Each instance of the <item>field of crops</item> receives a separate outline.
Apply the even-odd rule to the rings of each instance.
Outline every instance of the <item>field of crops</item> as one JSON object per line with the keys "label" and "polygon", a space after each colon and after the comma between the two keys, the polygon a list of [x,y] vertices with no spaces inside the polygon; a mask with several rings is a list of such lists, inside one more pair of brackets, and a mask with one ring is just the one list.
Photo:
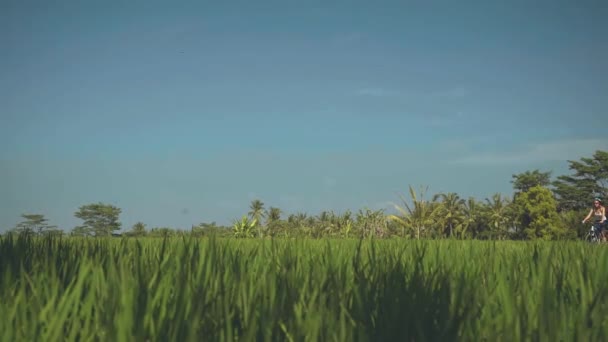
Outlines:
{"label": "field of crops", "polygon": [[61,340],[106,341],[230,341],[239,340],[278,341],[451,341],[455,340],[524,341],[592,341],[608,339],[608,254],[606,248],[573,242],[563,243],[386,240],[382,241],[332,240],[145,239],[42,239],[2,237],[0,241],[0,340],[5,341],[57,341]]}

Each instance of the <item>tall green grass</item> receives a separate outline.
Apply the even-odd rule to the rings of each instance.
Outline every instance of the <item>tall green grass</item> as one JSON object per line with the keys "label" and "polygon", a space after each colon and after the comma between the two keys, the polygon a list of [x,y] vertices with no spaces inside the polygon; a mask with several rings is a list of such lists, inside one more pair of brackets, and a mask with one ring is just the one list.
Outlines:
{"label": "tall green grass", "polygon": [[449,241],[264,240],[208,239],[98,239],[1,237],[0,242],[0,336],[2,341],[323,341],[595,341],[608,339],[608,255],[605,248],[572,242],[560,243]]}

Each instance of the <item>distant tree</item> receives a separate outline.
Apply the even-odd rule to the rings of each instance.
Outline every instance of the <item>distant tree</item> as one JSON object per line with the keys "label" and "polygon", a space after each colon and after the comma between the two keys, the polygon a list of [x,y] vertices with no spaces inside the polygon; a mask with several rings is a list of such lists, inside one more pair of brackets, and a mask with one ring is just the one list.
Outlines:
{"label": "distant tree", "polygon": [[249,238],[255,236],[255,232],[257,225],[256,219],[251,220],[245,215],[239,220],[235,220],[232,229],[234,236],[238,238]]}
{"label": "distant tree", "polygon": [[[257,199],[256,199],[251,202],[250,206],[249,217],[255,221],[257,225],[262,225],[262,219],[266,216],[264,208],[264,204],[261,200]],[[261,238],[262,235],[262,229],[257,229],[258,233]]]}
{"label": "distant tree", "polygon": [[526,192],[531,188],[535,186],[539,186],[548,187],[551,183],[550,179],[551,175],[551,171],[546,172],[542,172],[536,169],[532,171],[527,171],[523,173],[517,174],[512,175],[512,180],[513,188],[518,192]]}
{"label": "distant tree", "polygon": [[20,234],[36,234],[41,235],[48,231],[56,230],[57,226],[52,226],[48,224],[48,220],[41,214],[22,214],[21,217],[25,220],[17,224],[15,228],[15,231]]}
{"label": "distant tree", "polygon": [[[387,219],[383,209],[377,210],[372,210],[368,208],[364,208],[364,210],[359,210],[356,216],[355,224],[357,229],[362,237],[371,237],[380,238],[385,237],[388,233]],[[348,220],[344,223],[340,223],[341,230],[345,232],[349,230],[350,226],[348,224]]]}
{"label": "distant tree", "polygon": [[441,193],[434,196],[434,200],[441,199],[441,205],[438,212],[438,220],[444,227],[450,237],[454,237],[454,230],[458,228],[460,229],[465,218],[464,217],[462,209],[465,201],[459,197],[458,193],[449,192],[451,193]]}
{"label": "distant tree", "polygon": [[87,231],[87,233],[97,236],[110,236],[115,231],[120,230],[121,224],[119,221],[119,216],[121,212],[121,209],[112,205],[100,203],[95,203],[82,206],[79,209],[75,214],[76,217],[84,221],[84,223],[81,227]]}
{"label": "distant tree", "polygon": [[279,221],[281,219],[281,215],[282,213],[280,208],[274,207],[270,207],[266,215],[267,219],[267,223],[269,224],[273,222]]}
{"label": "distant tree", "polygon": [[266,232],[272,236],[276,236],[281,233],[285,233],[286,227],[286,223],[283,221],[281,219],[282,212],[280,208],[276,207],[270,207],[266,212],[265,216],[266,218]]}
{"label": "distant tree", "polygon": [[573,171],[573,175],[563,175],[558,177],[553,183],[554,189],[553,191],[557,196],[559,210],[573,210],[577,211],[589,208],[594,197],[602,197],[605,201],[608,196],[608,151],[597,150],[591,158],[580,158],[580,161],[568,161],[569,165],[569,169]]}
{"label": "distant tree", "polygon": [[229,234],[229,229],[226,227],[220,226],[214,221],[210,223],[201,223],[198,225],[192,227],[192,234],[196,236],[206,236],[214,234],[223,235]]}
{"label": "distant tree", "polygon": [[173,236],[178,235],[178,231],[169,227],[155,227],[150,230],[147,235],[151,237],[169,237]]}
{"label": "distant tree", "polygon": [[517,220],[523,229],[523,232],[528,239],[532,239],[539,238],[551,240],[563,238],[566,236],[566,229],[557,211],[557,203],[551,192],[548,188],[537,185],[520,194],[515,200],[514,205],[518,210],[518,215]]}
{"label": "distant tree", "polygon": [[484,208],[483,203],[478,202],[474,197],[469,197],[465,203],[463,204],[462,211],[463,220],[459,230],[461,237],[469,235],[475,236],[483,230],[483,223],[482,219],[483,209]]}
{"label": "distant tree", "polygon": [[82,237],[84,237],[92,235],[92,233],[91,229],[85,226],[75,226],[70,233],[71,236]]}
{"label": "distant tree", "polygon": [[142,222],[137,222],[132,226],[131,231],[126,235],[137,237],[145,236],[147,232],[146,231],[146,225]]}
{"label": "distant tree", "polygon": [[429,232],[429,228],[433,226],[437,218],[437,213],[440,207],[434,203],[423,198],[428,188],[420,191],[420,194],[416,194],[415,190],[410,185],[409,190],[412,203],[411,207],[403,197],[402,198],[403,206],[394,205],[400,214],[396,215],[389,215],[387,218],[395,222],[401,227],[403,236],[405,236],[407,231],[413,231],[416,239],[420,239],[421,237]]}
{"label": "distant tree", "polygon": [[308,231],[306,229],[302,229],[306,226],[306,222],[309,218],[307,213],[303,212],[299,212],[288,215],[287,222],[285,229],[291,232],[295,232],[302,235],[308,235]]}
{"label": "distant tree", "polygon": [[587,234],[589,229],[589,225],[581,223],[581,218],[586,216],[588,212],[587,210],[581,210],[577,211],[573,210],[563,210],[559,212],[560,219],[564,224],[567,230],[566,237],[569,238],[577,238],[575,237],[583,238]]}
{"label": "distant tree", "polygon": [[488,232],[491,236],[505,238],[508,234],[508,224],[511,218],[509,208],[510,201],[505,197],[498,193],[495,193],[490,199],[486,197],[486,219],[490,226],[490,231]]}
{"label": "distant tree", "polygon": [[256,220],[259,223],[261,219],[265,216],[264,208],[264,204],[261,200],[257,199],[254,199],[250,204],[250,209],[249,213],[248,213],[251,218]]}

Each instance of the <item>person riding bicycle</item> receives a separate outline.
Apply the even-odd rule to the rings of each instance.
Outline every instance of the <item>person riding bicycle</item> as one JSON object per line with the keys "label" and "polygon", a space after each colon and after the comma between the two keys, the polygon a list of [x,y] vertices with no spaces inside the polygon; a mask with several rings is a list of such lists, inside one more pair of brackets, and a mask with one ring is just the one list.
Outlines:
{"label": "person riding bicycle", "polygon": [[588,214],[583,220],[583,224],[587,222],[593,215],[594,221],[593,226],[602,238],[602,240],[606,240],[604,232],[604,226],[606,222],[606,210],[602,203],[602,202],[599,198],[595,198],[593,207]]}

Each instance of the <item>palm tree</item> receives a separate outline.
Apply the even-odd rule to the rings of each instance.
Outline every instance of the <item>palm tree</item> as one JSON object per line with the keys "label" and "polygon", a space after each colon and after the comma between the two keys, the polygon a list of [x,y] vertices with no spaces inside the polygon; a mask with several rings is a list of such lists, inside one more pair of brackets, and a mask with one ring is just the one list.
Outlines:
{"label": "palm tree", "polygon": [[269,232],[273,235],[277,233],[282,229],[282,225],[280,224],[281,216],[282,213],[280,208],[275,207],[270,207],[266,212],[266,226]]}
{"label": "palm tree", "polygon": [[383,237],[386,233],[387,227],[383,209],[378,210],[374,211],[368,208],[363,209],[365,210],[359,210],[356,221],[357,225],[361,230],[364,236]]}
{"label": "palm tree", "polygon": [[255,219],[259,221],[261,218],[265,216],[264,211],[264,204],[261,200],[257,199],[256,199],[251,202],[250,207],[249,216],[253,219]]}
{"label": "palm tree", "polygon": [[404,207],[394,205],[401,215],[389,215],[388,219],[395,221],[403,230],[403,236],[405,233],[406,229],[413,229],[416,234],[416,238],[420,240],[421,233],[434,223],[438,211],[440,207],[434,203],[423,199],[424,195],[428,189],[428,187],[423,191],[420,192],[420,196],[416,195],[414,189],[409,185],[409,190],[413,205],[411,208],[405,199],[401,196]]}
{"label": "palm tree", "polygon": [[453,237],[453,232],[456,227],[464,220],[462,209],[465,201],[459,197],[456,193],[451,192],[449,193],[441,193],[434,196],[434,201],[441,197],[441,205],[438,213],[441,217],[441,220],[444,225],[448,227],[450,237]]}
{"label": "palm tree", "polygon": [[308,219],[308,214],[302,212],[298,212],[296,215],[296,221],[300,224],[304,224],[302,223]]}
{"label": "palm tree", "polygon": [[[250,207],[249,216],[258,224],[262,222],[261,219],[265,216],[264,209],[264,204],[261,200],[257,199],[256,199],[251,202]],[[259,234],[261,237],[261,232],[259,229]]]}
{"label": "palm tree", "polygon": [[322,211],[318,216],[318,221],[323,224],[330,222],[331,215],[330,214],[328,211]]}
{"label": "palm tree", "polygon": [[316,223],[318,227],[315,227],[319,230],[324,234],[329,236],[333,234],[335,229],[337,228],[339,223],[336,214],[332,211],[327,211],[323,210],[316,218]]}
{"label": "palm tree", "polygon": [[267,216],[267,224],[275,222],[280,220],[281,219],[281,215],[282,213],[280,208],[274,207],[270,207],[266,214]]}
{"label": "palm tree", "polygon": [[507,198],[496,192],[491,199],[486,198],[486,201],[489,212],[489,218],[493,232],[498,233],[502,235],[507,232],[504,226],[508,221],[508,210],[509,202]]}
{"label": "palm tree", "polygon": [[[467,201],[464,204],[462,209],[463,215],[463,221],[461,227],[462,227],[461,234],[463,237],[467,231],[473,227],[475,229],[478,225],[481,214],[482,206],[483,204],[476,201],[474,197],[469,197]],[[475,230],[474,233],[478,233]]]}

